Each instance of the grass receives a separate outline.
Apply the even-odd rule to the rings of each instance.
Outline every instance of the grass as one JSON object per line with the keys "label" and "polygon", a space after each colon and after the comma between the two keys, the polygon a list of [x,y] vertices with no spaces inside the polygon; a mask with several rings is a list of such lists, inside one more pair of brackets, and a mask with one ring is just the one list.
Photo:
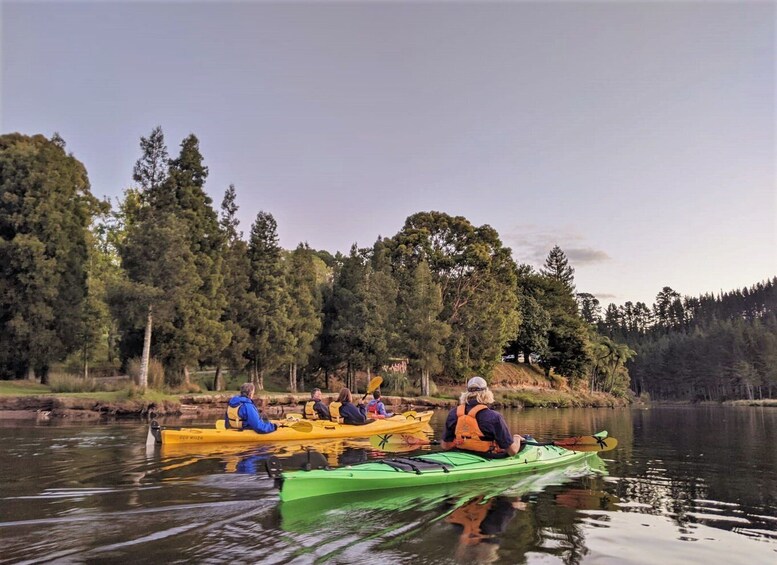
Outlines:
{"label": "grass", "polygon": [[36,382],[23,380],[15,380],[11,381],[0,381],[0,395],[5,396],[21,396],[45,394],[51,393],[49,387]]}

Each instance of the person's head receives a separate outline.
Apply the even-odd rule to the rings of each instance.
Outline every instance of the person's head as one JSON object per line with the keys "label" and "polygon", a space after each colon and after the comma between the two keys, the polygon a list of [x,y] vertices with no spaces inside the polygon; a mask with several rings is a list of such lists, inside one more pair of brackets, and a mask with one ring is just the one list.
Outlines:
{"label": "person's head", "polygon": [[487,382],[481,376],[473,376],[467,383],[467,391],[463,393],[460,398],[460,404],[465,404],[469,402],[475,401],[480,404],[492,404],[494,401],[493,393],[488,388]]}
{"label": "person's head", "polygon": [[343,387],[341,390],[338,397],[338,402],[342,403],[347,402],[352,402],[352,395],[351,391],[347,388]]}
{"label": "person's head", "polygon": [[382,396],[380,390],[378,389],[373,392],[373,397],[375,400],[379,400],[381,397]]}
{"label": "person's head", "polygon": [[240,395],[249,398],[253,398],[255,390],[255,385],[249,382],[245,382],[247,383],[242,384],[240,388]]}
{"label": "person's head", "polygon": [[311,398],[314,400],[321,400],[321,398],[322,394],[320,389],[318,388],[314,388],[311,392]]}

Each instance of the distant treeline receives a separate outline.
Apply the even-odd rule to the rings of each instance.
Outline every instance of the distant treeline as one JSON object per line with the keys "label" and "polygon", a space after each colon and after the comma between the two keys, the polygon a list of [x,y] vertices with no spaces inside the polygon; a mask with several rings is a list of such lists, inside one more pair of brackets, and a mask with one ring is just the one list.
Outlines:
{"label": "distant treeline", "polygon": [[[284,378],[292,392],[303,382],[326,384],[335,371],[354,389],[356,371],[376,372],[398,360],[407,360],[410,374],[423,394],[430,394],[439,378],[460,382],[475,372],[487,377],[505,353],[541,365],[552,379],[562,375],[576,385],[620,395],[628,393],[630,381],[626,366],[639,343],[595,325],[598,303],[590,294],[575,294],[573,271],[560,247],[552,249],[541,271],[516,263],[494,229],[437,211],[413,214],[392,238],[379,238],[368,248],[353,247],[347,255],[312,249],[303,242],[292,251],[280,248],[274,216],[260,210],[246,238],[238,225],[235,186],[226,188],[219,212],[204,189],[208,173],[195,135],[183,139],[178,156],[170,157],[160,127],[140,140],[140,155],[133,169],[134,183],[113,206],[92,196],[85,167],[67,150],[61,137],[0,135],[0,378],[25,378],[31,371],[45,383],[54,364],[85,374],[90,368],[139,366],[139,385],[147,385],[150,367],[163,367],[163,376],[154,370],[151,384],[176,386],[188,383],[191,369],[215,367],[214,388],[220,388],[223,369],[247,375],[262,388],[266,377]],[[646,320],[642,335],[652,334],[654,321]],[[639,387],[653,391],[642,376]]]}
{"label": "distant treeline", "polygon": [[632,386],[637,393],[646,392],[654,399],[718,400],[736,398],[774,398],[777,393],[777,277],[753,286],[715,296],[708,294],[697,297],[682,296],[669,287],[663,287],[651,308],[640,302],[635,304],[628,302],[620,307],[610,304],[601,318],[596,311],[593,319],[601,332],[632,347],[638,353],[628,364],[633,382]]}

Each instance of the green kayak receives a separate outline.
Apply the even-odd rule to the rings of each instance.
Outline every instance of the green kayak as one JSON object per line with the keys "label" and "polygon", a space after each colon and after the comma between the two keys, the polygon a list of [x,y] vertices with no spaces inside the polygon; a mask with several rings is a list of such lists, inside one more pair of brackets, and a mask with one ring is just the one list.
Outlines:
{"label": "green kayak", "polygon": [[[281,474],[280,499],[285,502],[334,494],[361,493],[368,491],[387,490],[464,482],[524,473],[538,473],[548,469],[567,465],[597,455],[591,452],[574,451],[553,445],[542,445],[526,444],[520,452],[512,457],[500,459],[488,459],[475,454],[454,451],[433,453],[412,457],[394,457],[340,468],[285,472]],[[605,432],[597,436],[607,437]]]}

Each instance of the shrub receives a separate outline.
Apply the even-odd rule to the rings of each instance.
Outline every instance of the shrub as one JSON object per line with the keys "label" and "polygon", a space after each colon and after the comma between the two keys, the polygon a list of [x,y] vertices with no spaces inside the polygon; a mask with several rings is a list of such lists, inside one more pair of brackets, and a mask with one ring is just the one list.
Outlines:
{"label": "shrub", "polygon": [[76,375],[64,373],[58,373],[49,375],[49,386],[51,391],[57,393],[84,392],[94,392],[104,390],[104,387],[93,378],[85,378]]}
{"label": "shrub", "polygon": [[393,372],[389,371],[382,374],[383,382],[381,385],[381,391],[387,394],[402,396],[406,395],[407,391],[410,387],[410,381],[406,373]]}
{"label": "shrub", "polygon": [[[165,384],[164,377],[165,372],[162,363],[154,358],[150,358],[148,368],[148,387],[158,390],[162,390]],[[127,361],[127,373],[130,377],[133,383],[138,384],[140,377],[141,358],[137,357],[133,357]]]}

